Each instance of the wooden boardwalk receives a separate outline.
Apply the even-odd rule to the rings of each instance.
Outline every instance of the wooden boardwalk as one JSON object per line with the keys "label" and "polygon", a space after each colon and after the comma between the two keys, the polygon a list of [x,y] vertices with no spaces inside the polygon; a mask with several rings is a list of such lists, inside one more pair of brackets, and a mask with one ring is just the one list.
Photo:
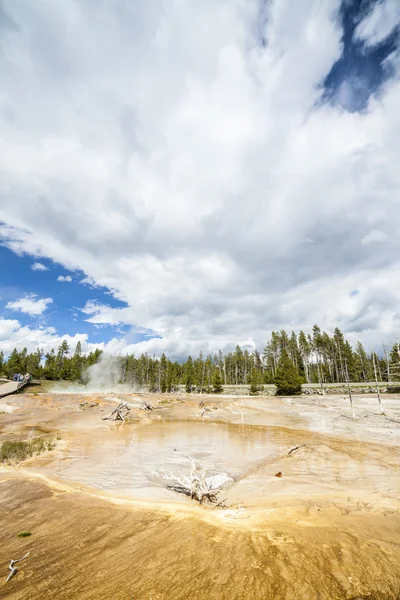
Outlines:
{"label": "wooden boardwalk", "polygon": [[14,381],[9,381],[0,385],[0,398],[4,397],[8,395],[14,394],[27,385],[28,385],[29,381],[25,380],[20,382]]}

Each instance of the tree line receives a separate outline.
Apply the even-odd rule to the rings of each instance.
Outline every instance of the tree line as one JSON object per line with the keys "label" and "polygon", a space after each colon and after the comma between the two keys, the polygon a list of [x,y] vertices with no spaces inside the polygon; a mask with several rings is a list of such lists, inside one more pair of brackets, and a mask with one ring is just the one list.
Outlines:
{"label": "tree line", "polygon": [[103,351],[98,349],[85,355],[82,351],[81,342],[78,342],[72,354],[68,343],[64,340],[57,349],[57,353],[54,349],[45,354],[40,348],[29,354],[26,348],[19,352],[15,347],[6,360],[3,352],[0,352],[0,373],[8,378],[12,378],[15,373],[29,373],[35,379],[81,381],[84,373],[88,367],[97,363]]}
{"label": "tree line", "polygon": [[[353,348],[338,327],[331,336],[315,325],[310,334],[281,331],[273,332],[262,353],[242,348],[238,345],[234,351],[224,354],[220,351],[213,355],[204,356],[202,352],[195,358],[189,356],[182,362],[169,360],[164,354],[159,358],[145,354],[137,357],[133,354],[115,357],[118,365],[119,382],[146,387],[155,392],[169,392],[184,384],[187,391],[211,392],[221,391],[223,385],[249,385],[252,392],[260,391],[263,385],[272,384],[283,385],[282,381],[297,389],[303,382],[322,386],[326,383],[385,381],[400,381],[400,360],[399,343],[395,344],[390,351],[379,355],[375,352],[367,353],[360,341]],[[88,367],[97,363],[103,354],[99,349],[83,355],[80,341],[72,352],[65,339],[57,349],[44,354],[39,348],[34,353],[28,353],[26,347],[21,351],[14,349],[6,360],[0,352],[0,372],[3,376],[12,377],[14,373],[30,373],[34,379],[63,380],[84,382]]]}

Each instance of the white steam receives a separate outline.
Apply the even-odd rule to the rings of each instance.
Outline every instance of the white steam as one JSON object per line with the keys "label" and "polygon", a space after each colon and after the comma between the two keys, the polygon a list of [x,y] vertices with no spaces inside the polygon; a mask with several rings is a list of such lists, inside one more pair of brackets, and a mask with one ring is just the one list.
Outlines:
{"label": "white steam", "polygon": [[71,383],[66,386],[62,383],[56,383],[51,390],[60,393],[86,393],[90,394],[95,393],[134,393],[143,391],[141,387],[134,382],[126,383],[121,383],[125,378],[124,368],[123,364],[118,356],[113,356],[103,353],[97,363],[87,368],[82,375],[84,385],[75,383]]}

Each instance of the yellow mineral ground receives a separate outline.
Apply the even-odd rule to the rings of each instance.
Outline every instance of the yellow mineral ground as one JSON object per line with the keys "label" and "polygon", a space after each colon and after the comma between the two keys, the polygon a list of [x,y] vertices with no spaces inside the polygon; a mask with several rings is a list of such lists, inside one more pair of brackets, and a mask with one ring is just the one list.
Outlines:
{"label": "yellow mineral ground", "polygon": [[[97,395],[23,393],[0,401],[0,442],[26,440],[39,436],[53,441],[55,448],[16,464],[0,464],[0,597],[18,600],[52,599],[157,600],[323,600],[346,599],[393,600],[400,599],[400,397],[384,395],[385,415],[381,415],[374,395],[355,396],[354,401],[357,419],[353,421],[347,400],[340,396],[286,398],[264,397],[250,398],[202,397],[206,405],[198,407],[198,396],[145,396],[154,408],[151,412],[139,410],[143,395]],[[165,487],[161,473],[189,474],[191,456],[211,474],[226,473],[233,481],[221,496],[222,506],[204,506]],[[122,400],[132,405],[129,421],[116,423],[102,420]],[[16,575],[5,584],[10,559],[19,559],[29,551],[29,557],[20,563]],[[22,530],[32,533],[30,537],[17,537]]]}

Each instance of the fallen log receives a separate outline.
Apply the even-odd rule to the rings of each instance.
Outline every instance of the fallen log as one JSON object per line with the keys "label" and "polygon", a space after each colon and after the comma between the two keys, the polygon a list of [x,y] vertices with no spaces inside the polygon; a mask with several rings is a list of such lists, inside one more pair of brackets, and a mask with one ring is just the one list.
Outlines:
{"label": "fallen log", "polygon": [[102,417],[102,420],[120,421],[124,422],[131,409],[129,405],[126,403],[122,402],[108,415],[104,417]]}
{"label": "fallen log", "polygon": [[80,403],[79,404],[80,408],[89,407],[94,407],[99,405],[99,403],[97,402],[90,402],[84,401]]}
{"label": "fallen log", "polygon": [[139,408],[140,410],[144,410],[148,411],[153,410],[153,408],[149,402],[143,401],[140,407]]}
{"label": "fallen log", "polygon": [[308,444],[300,444],[295,446],[288,451],[287,455],[290,455],[301,448],[306,446]]}

